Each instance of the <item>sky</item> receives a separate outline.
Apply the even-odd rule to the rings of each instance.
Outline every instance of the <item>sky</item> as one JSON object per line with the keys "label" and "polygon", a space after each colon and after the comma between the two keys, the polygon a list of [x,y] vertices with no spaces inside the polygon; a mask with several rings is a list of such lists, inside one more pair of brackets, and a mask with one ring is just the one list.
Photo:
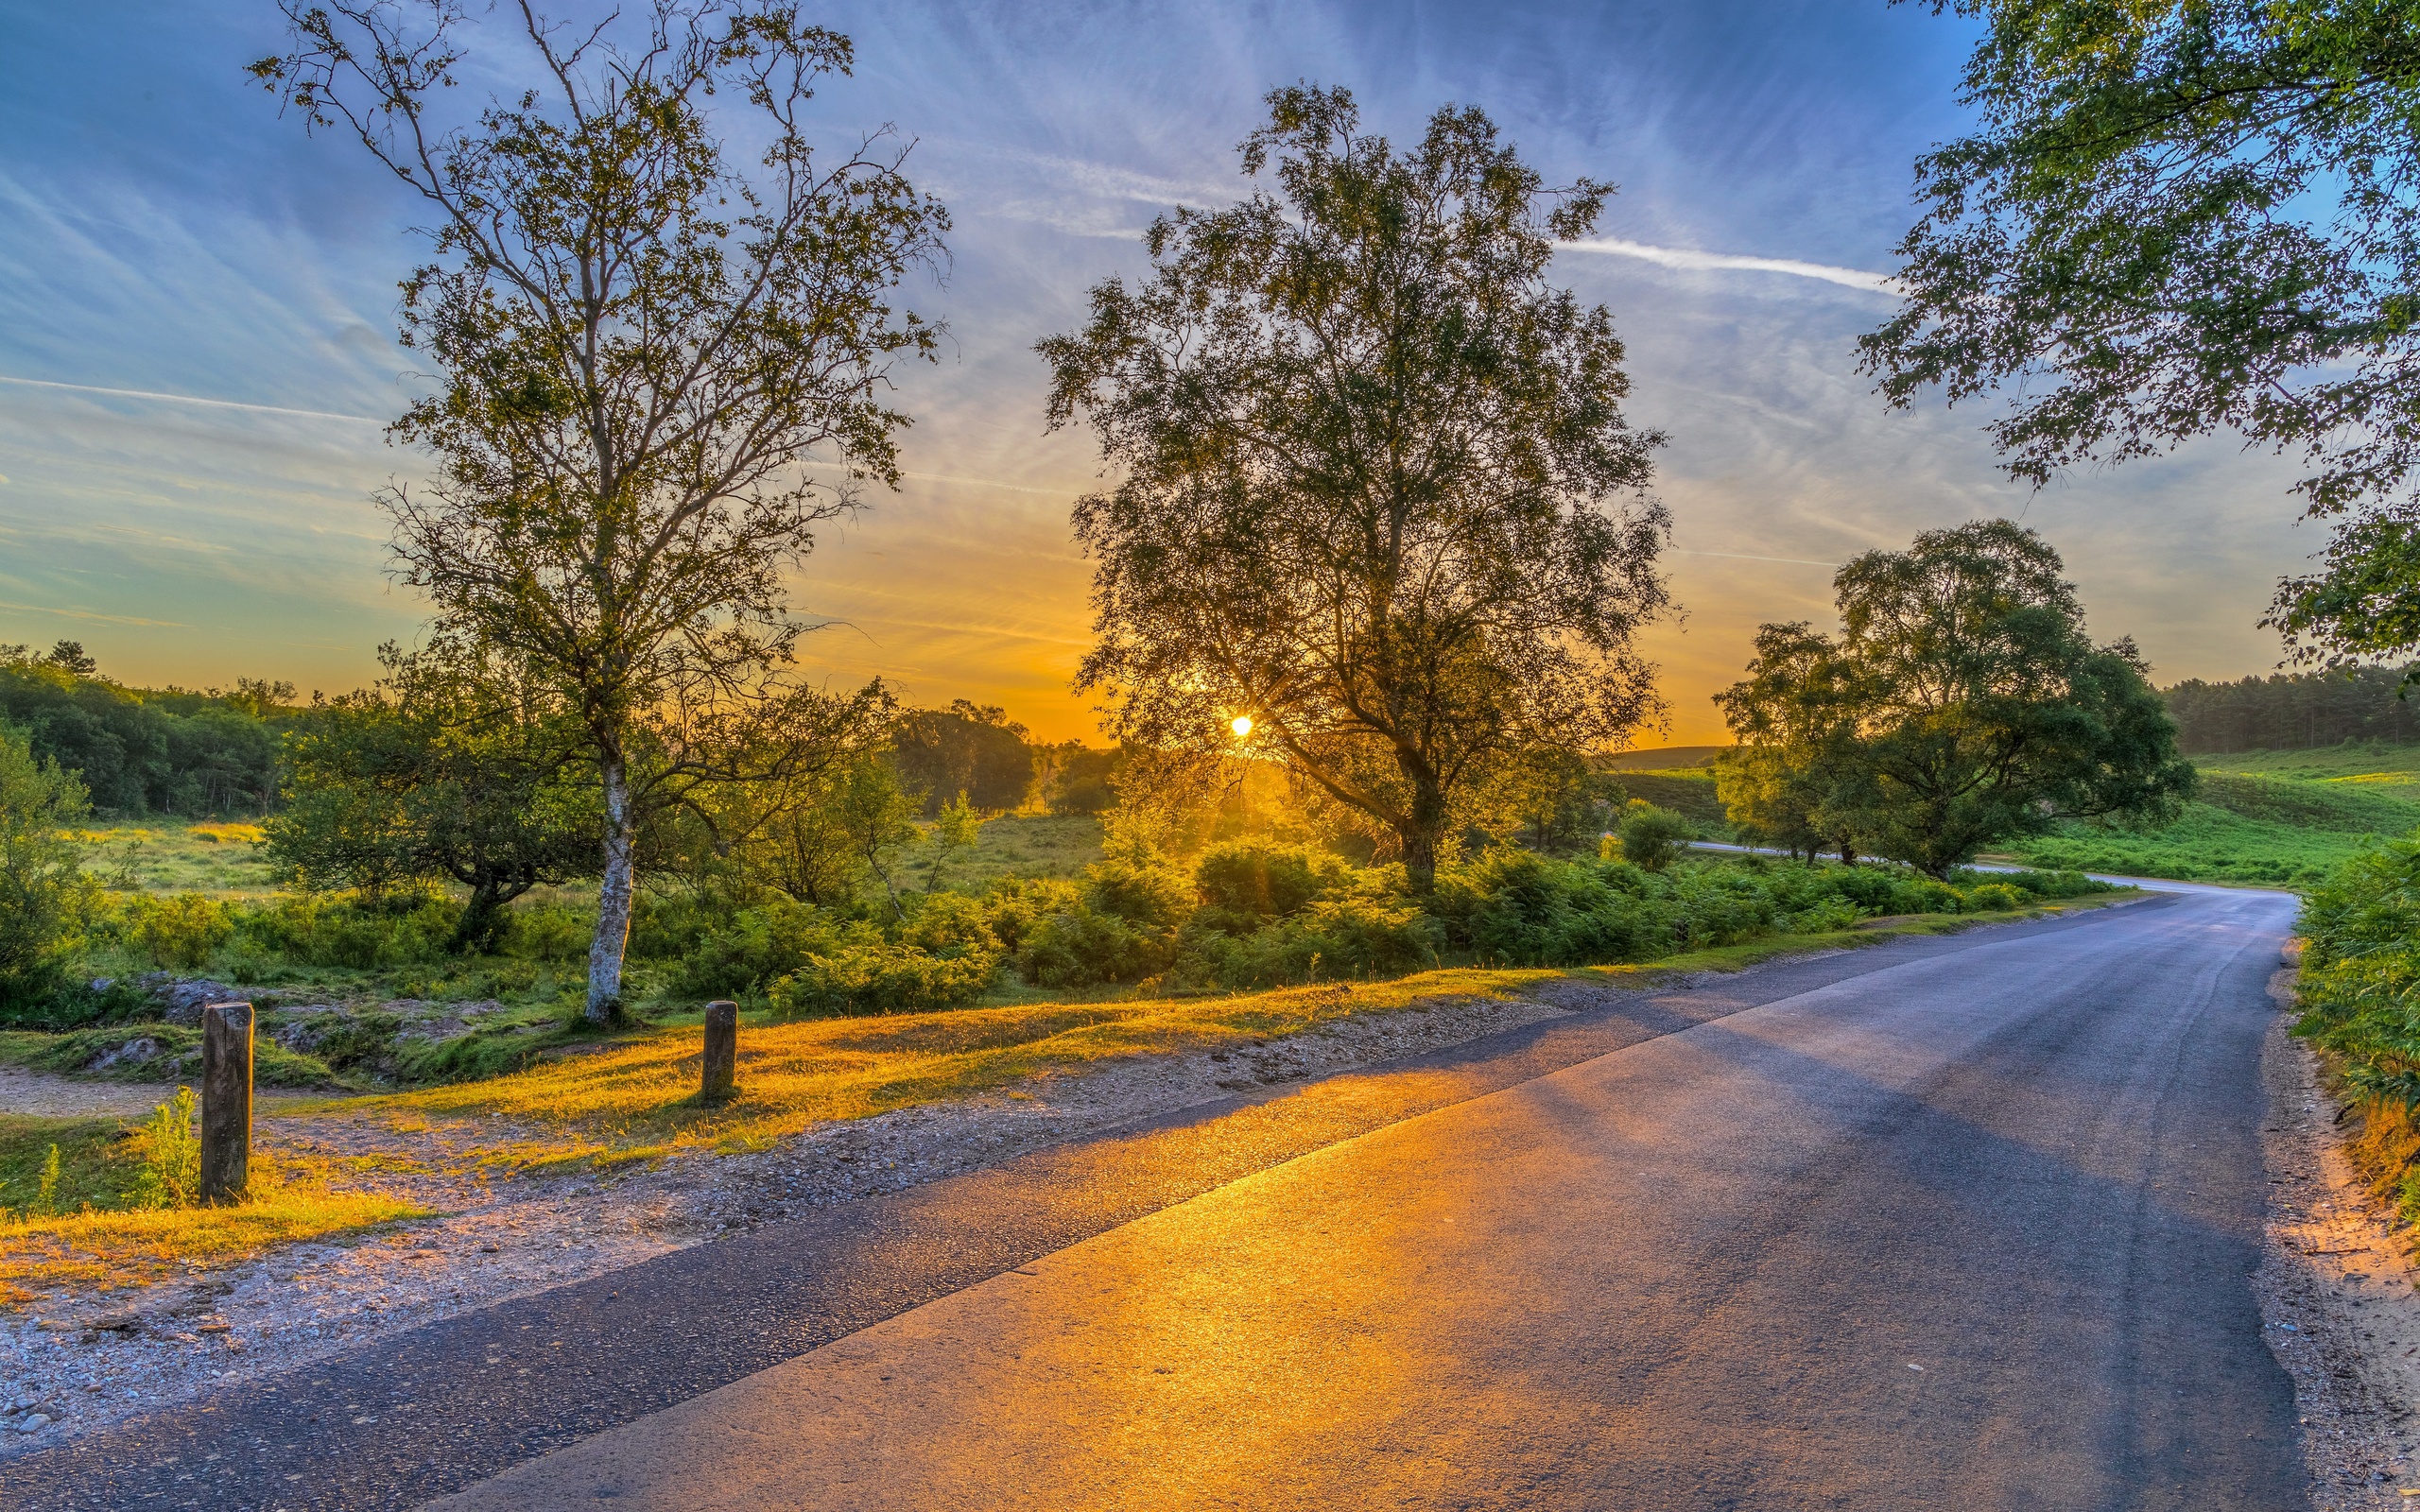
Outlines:
{"label": "sky", "polygon": [[[1682,610],[1645,638],[1672,713],[1642,745],[1723,739],[1709,695],[1737,678],[1759,622],[1831,619],[1830,570],[1860,550],[1903,547],[1916,532],[2004,514],[2040,530],[2064,554],[2098,637],[2134,636],[2164,681],[2270,671],[2280,646],[2256,625],[2275,583],[2324,544],[2287,494],[2291,470],[2222,437],[2114,471],[2084,470],[2037,493],[2004,477],[1980,429],[1991,407],[1887,409],[1856,369],[1855,338],[1889,318],[1891,249],[1908,227],[1913,157],[1965,129],[1953,86],[1971,37],[1964,23],[1882,0],[1207,4],[1168,0],[974,4],[848,0],[809,10],[856,41],[858,66],[810,108],[833,140],[889,126],[912,144],[909,175],[952,212],[949,265],[908,294],[951,329],[941,362],[902,374],[905,485],[824,538],[793,583],[793,608],[830,624],[806,639],[805,670],[840,687],[880,675],[916,703],[996,702],[1046,739],[1098,738],[1094,713],[1068,681],[1090,638],[1089,569],[1068,536],[1068,507],[1100,478],[1086,434],[1045,434],[1039,337],[1076,327],[1094,282],[1148,266],[1138,232],[1169,205],[1219,206],[1248,192],[1234,152],[1273,86],[1302,80],[1350,87],[1369,128],[1406,141],[1441,104],[1478,104],[1551,183],[1584,175],[1619,185],[1592,244],[1558,253],[1553,278],[1611,310],[1629,349],[1633,420],[1669,433],[1654,488],[1676,520],[1668,571]],[[0,644],[78,640],[122,681],[206,687],[259,676],[333,692],[369,681],[380,642],[414,640],[425,608],[391,579],[373,489],[425,467],[382,430],[426,381],[394,340],[396,283],[424,253],[416,204],[348,138],[307,135],[241,72],[284,37],[271,0],[0,0]],[[527,64],[498,29],[465,88],[509,87]]]}

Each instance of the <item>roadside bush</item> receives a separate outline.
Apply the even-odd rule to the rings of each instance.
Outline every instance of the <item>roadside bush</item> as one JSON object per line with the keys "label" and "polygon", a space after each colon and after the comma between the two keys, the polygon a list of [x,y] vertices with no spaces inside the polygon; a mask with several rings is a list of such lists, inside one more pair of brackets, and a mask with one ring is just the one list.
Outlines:
{"label": "roadside bush", "polygon": [[998,954],[1002,946],[991,924],[992,909],[981,900],[956,893],[941,893],[923,896],[896,933],[900,944],[939,955]]}
{"label": "roadside bush", "polygon": [[959,1005],[980,997],[992,986],[999,956],[986,952],[945,956],[910,947],[884,944],[851,945],[829,956],[810,955],[796,972],[778,978],[766,992],[775,1010],[786,1014],[821,1015],[927,1011]]}
{"label": "roadside bush", "polygon": [[1667,913],[1649,893],[1648,880],[1625,863],[1602,868],[1555,861],[1510,847],[1495,847],[1467,864],[1441,871],[1430,906],[1451,943],[1468,947],[1489,959],[1515,965],[1562,965],[1629,960],[1650,952],[1668,936]]}
{"label": "roadside bush", "polygon": [[2031,900],[2028,894],[2008,884],[1996,882],[1979,885],[1967,890],[1962,901],[1963,912],[2002,912],[2028,906]]}
{"label": "roadside bush", "polygon": [[593,934],[593,914],[558,903],[543,903],[514,908],[509,911],[502,944],[503,954],[534,961],[560,961],[577,959],[586,954]]}
{"label": "roadside bush", "polygon": [[2306,897],[2299,927],[2307,940],[2298,990],[2302,1010],[2295,1031],[2341,1058],[2345,1087],[2357,1099],[2420,1109],[2420,834],[2355,856]]}
{"label": "roadside bush", "polygon": [[143,1131],[145,1145],[143,1160],[129,1196],[129,1206],[138,1211],[190,1207],[199,1199],[199,1143],[193,1129],[197,1101],[192,1088],[181,1087],[170,1103],[157,1107]]}
{"label": "roadside bush", "polygon": [[1017,968],[1035,987],[1069,988],[1142,980],[1165,969],[1173,956],[1172,936],[1079,902],[1074,906],[1046,915],[1025,931],[1016,954]]}
{"label": "roadside bush", "polygon": [[0,1019],[17,1017],[47,1002],[65,985],[78,920],[91,902],[93,888],[80,870],[81,850],[72,830],[87,814],[86,790],[75,775],[52,762],[36,763],[29,743],[0,722]]}
{"label": "roadside bush", "polygon": [[1626,806],[1618,829],[1621,859],[1649,872],[1661,871],[1683,852],[1685,843],[1696,836],[1695,825],[1679,814],[1635,799]]}
{"label": "roadside bush", "polygon": [[1422,970],[1437,964],[1436,923],[1408,902],[1358,896],[1316,901],[1290,917],[1238,934],[1189,927],[1184,937],[1184,956],[1171,973],[1183,982],[1239,990],[1343,978],[1379,978]]}
{"label": "roadside bush", "polygon": [[1014,954],[1021,951],[1031,929],[1044,919],[1080,904],[1081,890],[1075,883],[1053,879],[1007,878],[994,883],[982,898],[986,927],[1003,949]]}
{"label": "roadside bush", "polygon": [[302,895],[283,898],[268,906],[233,909],[228,916],[240,948],[254,954],[279,955],[306,965],[366,971],[444,959],[459,919],[462,905],[451,900],[426,893],[397,893],[374,900]]}

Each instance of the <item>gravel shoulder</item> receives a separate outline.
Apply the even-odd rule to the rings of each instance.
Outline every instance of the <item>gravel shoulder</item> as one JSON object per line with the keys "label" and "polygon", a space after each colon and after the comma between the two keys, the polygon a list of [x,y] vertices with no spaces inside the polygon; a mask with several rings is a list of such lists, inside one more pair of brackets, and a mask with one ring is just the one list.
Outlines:
{"label": "gravel shoulder", "polygon": [[[2312,1050],[2289,1033],[2290,1012],[2282,1011],[2264,1046],[2262,1073],[2271,1107],[2262,1131],[2271,1181],[2265,1253],[2255,1280],[2268,1345],[2294,1381],[2302,1449],[2311,1482],[2311,1506],[2318,1512],[2420,1505],[2420,1423],[2413,1415],[2420,1399],[2420,1271],[2413,1263],[2411,1232],[2372,1198],[2347,1158],[2337,1132],[2342,1107],[2326,1094]],[[2282,969],[2270,985],[2280,1010],[2291,1010],[2294,971]]]}
{"label": "gravel shoulder", "polygon": [[[54,1298],[0,1318],[0,1461],[94,1433],[247,1379],[277,1373],[444,1317],[598,1275],[665,1253],[831,1205],[968,1172],[1051,1145],[1249,1091],[1440,1050],[1572,1011],[1550,1001],[1443,999],[1406,1009],[1354,1018],[1241,1051],[1111,1060],[1076,1074],[1042,1074],[997,1092],[819,1127],[757,1154],[686,1153],[602,1174],[498,1175],[463,1156],[480,1145],[544,1136],[488,1121],[400,1127],[352,1115],[263,1113],[254,1137],[268,1150],[374,1167],[379,1187],[418,1199],[445,1216],[349,1243],[299,1245],[141,1291]],[[72,1081],[12,1069],[0,1075],[0,1112],[142,1113],[167,1094],[163,1087]]]}

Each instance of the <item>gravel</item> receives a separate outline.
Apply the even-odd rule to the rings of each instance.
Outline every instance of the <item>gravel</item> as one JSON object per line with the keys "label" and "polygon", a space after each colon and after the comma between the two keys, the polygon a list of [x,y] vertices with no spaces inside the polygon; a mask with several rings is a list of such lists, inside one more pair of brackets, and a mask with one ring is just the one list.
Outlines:
{"label": "gravel", "polygon": [[[2291,1020],[2282,1013],[2264,1049],[2262,1072],[2272,1108],[2263,1132],[2271,1181],[2265,1253],[2255,1281],[2270,1349],[2294,1381],[2300,1438],[2314,1512],[2420,1505],[2420,1439],[2414,1433],[2413,1408],[2420,1400],[2420,1275],[2413,1266],[2411,1230],[2373,1199],[2347,1159],[2337,1132],[2340,1106],[2324,1091],[2312,1050],[2287,1032]],[[2293,972],[2287,969],[2273,978],[2272,995],[2290,1008]]]}

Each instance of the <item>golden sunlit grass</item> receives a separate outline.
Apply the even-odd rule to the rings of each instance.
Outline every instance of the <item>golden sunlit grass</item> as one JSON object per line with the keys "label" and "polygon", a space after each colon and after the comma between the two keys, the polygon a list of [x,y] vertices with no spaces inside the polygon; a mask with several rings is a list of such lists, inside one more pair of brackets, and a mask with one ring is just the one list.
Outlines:
{"label": "golden sunlit grass", "polygon": [[155,1283],[184,1266],[248,1255],[265,1246],[336,1237],[379,1225],[432,1215],[427,1209],[382,1194],[287,1186],[230,1207],[141,1211],[97,1211],[10,1221],[0,1228],[0,1307],[17,1307],[41,1294],[62,1289],[90,1294]]}
{"label": "golden sunlit grass", "polygon": [[220,899],[271,897],[279,889],[275,871],[258,845],[266,833],[256,824],[236,822],[182,823],[173,819],[92,828],[77,833],[86,847],[85,866],[112,885],[156,893],[199,892]]}
{"label": "golden sunlit grass", "polygon": [[593,1051],[492,1079],[339,1103],[296,1105],[296,1110],[352,1108],[389,1119],[457,1120],[496,1116],[562,1129],[565,1143],[527,1152],[532,1160],[644,1159],[683,1147],[753,1148],[821,1123],[854,1119],[1001,1088],[1024,1079],[1122,1057],[1208,1050],[1301,1033],[1353,1016],[1397,1011],[1440,1000],[1510,998],[1530,984],[1568,975],[1556,970],[1451,969],[1382,983],[1340,983],[1233,997],[1021,1005],[873,1018],[745,1023],[739,1040],[738,1097],[717,1108],[695,1101],[701,1042],[694,1026],[646,1032]]}
{"label": "golden sunlit grass", "polygon": [[[151,1284],[184,1265],[216,1263],[274,1244],[337,1237],[386,1223],[431,1215],[424,1208],[386,1194],[332,1184],[356,1173],[354,1161],[254,1156],[254,1196],[238,1206],[117,1211],[148,1148],[140,1125],[126,1118],[0,1115],[0,1200],[18,1211],[0,1213],[0,1308],[19,1306],[40,1294],[63,1290],[88,1294]],[[60,1156],[49,1196],[56,1214],[26,1213],[39,1203],[43,1171],[54,1147]]]}

